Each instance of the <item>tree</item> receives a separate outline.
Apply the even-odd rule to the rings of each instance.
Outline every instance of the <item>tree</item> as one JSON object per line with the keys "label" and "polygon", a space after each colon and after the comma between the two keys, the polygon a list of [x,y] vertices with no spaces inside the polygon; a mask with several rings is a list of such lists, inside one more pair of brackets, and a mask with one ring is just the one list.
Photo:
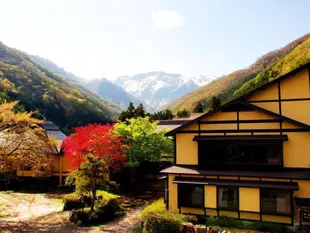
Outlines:
{"label": "tree", "polygon": [[220,102],[219,98],[215,97],[217,96],[212,96],[210,100],[209,99],[208,107],[209,111],[212,111],[220,107],[221,106],[221,102]]}
{"label": "tree", "polygon": [[144,107],[142,103],[141,102],[135,110],[135,115],[134,113],[135,117],[145,117],[146,115]]}
{"label": "tree", "polygon": [[96,193],[99,187],[106,182],[105,173],[107,173],[108,169],[107,163],[102,159],[98,157],[88,153],[85,157],[85,161],[81,163],[79,168],[71,173],[66,179],[66,185],[73,185],[75,182],[76,191],[79,195],[90,192],[92,196],[91,211],[95,210],[94,209],[95,200],[97,200],[97,196]]}
{"label": "tree", "polygon": [[203,113],[204,112],[203,107],[201,103],[202,102],[197,102],[197,103],[193,110],[194,113]]}
{"label": "tree", "polygon": [[166,110],[154,112],[153,114],[149,114],[150,118],[153,120],[170,120],[174,118],[174,116],[171,110],[170,109],[166,109]]}
{"label": "tree", "polygon": [[0,173],[4,174],[9,178],[17,169],[30,168],[36,176],[44,176],[49,174],[53,161],[53,155],[57,153],[56,144],[55,140],[47,136],[45,131],[41,125],[43,122],[32,117],[33,112],[27,113],[28,112],[15,113],[13,109],[17,106],[17,102],[13,102],[9,103],[4,103],[0,105]]}
{"label": "tree", "polygon": [[129,107],[128,105],[127,111],[130,117],[134,117],[135,115],[135,108],[132,102],[130,102]]}
{"label": "tree", "polygon": [[122,111],[119,116],[118,119],[118,120],[122,122],[127,121],[125,120],[130,118],[130,117],[127,111]]}
{"label": "tree", "polygon": [[126,159],[123,148],[127,146],[123,142],[122,137],[113,133],[114,127],[108,124],[104,125],[95,124],[91,124],[84,127],[79,127],[75,129],[75,133],[66,138],[63,143],[62,147],[64,151],[66,158],[71,161],[71,165],[74,170],[70,176],[66,180],[66,184],[71,184],[75,183],[77,192],[81,194],[85,192],[91,192],[92,196],[92,200],[91,211],[93,209],[96,198],[96,191],[100,185],[104,184],[105,180],[104,172],[106,174],[109,168],[114,169],[124,164]]}
{"label": "tree", "polygon": [[190,116],[190,112],[185,109],[181,110],[180,109],[177,113],[177,117],[182,118],[186,118]]}
{"label": "tree", "polygon": [[134,167],[140,164],[145,161],[156,162],[160,161],[163,154],[168,155],[172,155],[173,151],[173,143],[171,139],[165,136],[165,131],[156,131],[157,127],[157,122],[151,122],[149,117],[142,118],[142,117],[135,118],[129,119],[125,122],[115,124],[115,134],[121,136],[125,142],[129,145],[131,145],[126,148],[125,152],[127,159],[126,166],[130,166]]}
{"label": "tree", "polygon": [[128,119],[136,117],[136,110],[132,102],[131,101],[127,109],[127,110],[122,111],[119,116],[119,120],[123,122],[124,120],[125,122],[127,118]]}
{"label": "tree", "polygon": [[101,159],[106,163],[108,167],[113,169],[119,167],[125,163],[126,159],[124,152],[125,145],[121,136],[119,135],[113,134],[114,126],[109,124],[104,125],[94,124],[89,125],[75,128],[75,133],[72,134],[63,141],[62,147],[64,151],[66,157],[71,163],[72,169],[78,169],[83,162],[85,162],[86,155],[91,154]]}

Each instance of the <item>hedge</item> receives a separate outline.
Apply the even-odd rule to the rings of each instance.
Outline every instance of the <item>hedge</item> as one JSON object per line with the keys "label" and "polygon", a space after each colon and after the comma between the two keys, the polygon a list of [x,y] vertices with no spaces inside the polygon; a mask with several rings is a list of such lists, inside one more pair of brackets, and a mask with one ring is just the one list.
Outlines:
{"label": "hedge", "polygon": [[144,233],[179,233],[183,230],[185,222],[191,221],[195,219],[195,217],[187,215],[176,213],[166,210],[165,205],[163,199],[159,199],[150,205],[145,208],[142,212],[142,217],[144,228]]}
{"label": "hedge", "polygon": [[255,222],[239,220],[234,218],[225,216],[219,217],[212,217],[202,216],[198,218],[198,221],[206,226],[216,226],[225,228],[236,229],[253,230],[262,232],[283,233],[290,233],[294,232],[293,230],[285,225],[281,224],[264,222]]}

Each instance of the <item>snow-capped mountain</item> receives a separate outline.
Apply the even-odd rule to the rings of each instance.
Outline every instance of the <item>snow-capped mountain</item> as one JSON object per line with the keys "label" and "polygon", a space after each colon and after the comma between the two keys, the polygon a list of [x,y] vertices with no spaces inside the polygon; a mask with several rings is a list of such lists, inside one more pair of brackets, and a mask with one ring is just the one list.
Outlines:
{"label": "snow-capped mountain", "polygon": [[129,103],[131,102],[136,106],[137,106],[141,103],[143,104],[147,111],[154,111],[154,109],[147,105],[144,101],[137,98],[131,94],[127,92],[121,87],[114,84],[110,81],[104,78],[100,78],[102,79],[97,79],[93,80],[86,84],[86,87],[105,99],[115,103],[124,109],[128,107]]}
{"label": "snow-capped mountain", "polygon": [[191,78],[185,77],[179,74],[174,74],[162,72],[152,71],[154,72],[143,73],[132,76],[121,76],[116,79],[114,83],[122,88],[139,99],[143,100],[152,107],[157,108],[170,102],[201,86],[206,84],[210,82],[212,78],[205,76],[200,76]]}

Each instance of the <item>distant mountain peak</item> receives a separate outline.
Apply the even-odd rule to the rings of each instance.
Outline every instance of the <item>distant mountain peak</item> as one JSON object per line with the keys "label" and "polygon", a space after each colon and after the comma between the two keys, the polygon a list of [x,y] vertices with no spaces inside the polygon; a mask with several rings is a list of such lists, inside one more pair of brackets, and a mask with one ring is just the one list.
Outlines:
{"label": "distant mountain peak", "polygon": [[182,96],[187,93],[209,82],[210,82],[211,78],[203,75],[196,77],[189,78],[176,73],[169,73],[162,71],[149,71],[151,72],[141,73],[131,76],[126,75],[118,77],[113,83],[123,88],[128,92],[134,96],[139,99],[145,100],[145,102],[155,108],[158,108],[177,98]]}

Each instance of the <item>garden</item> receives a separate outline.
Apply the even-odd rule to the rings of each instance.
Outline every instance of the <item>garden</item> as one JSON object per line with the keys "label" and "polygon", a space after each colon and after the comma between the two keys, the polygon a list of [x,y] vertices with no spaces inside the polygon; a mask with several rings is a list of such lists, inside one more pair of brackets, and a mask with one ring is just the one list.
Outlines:
{"label": "garden", "polygon": [[[157,122],[151,121],[149,117],[139,117],[116,123],[103,125],[97,124],[92,124],[75,128],[73,133],[65,139],[60,147],[65,159],[65,164],[70,166],[71,170],[65,181],[65,186],[58,189],[52,186],[50,174],[55,155],[55,146],[57,142],[52,138],[46,138],[46,132],[41,128],[42,121],[32,118],[32,113],[15,114],[14,109],[16,103],[0,105],[2,109],[0,116],[1,120],[1,132],[8,137],[2,137],[6,144],[1,144],[0,163],[0,172],[3,176],[5,183],[2,187],[7,190],[14,183],[23,183],[14,190],[0,193],[1,214],[0,225],[1,232],[19,231],[38,232],[45,231],[50,232],[59,227],[66,232],[70,229],[77,229],[82,226],[84,231],[95,226],[106,229],[112,228],[117,232],[126,231],[140,220],[140,210],[156,196],[152,193],[134,193],[129,191],[135,191],[133,187],[125,193],[119,185],[111,181],[110,177],[114,174],[127,168],[134,169],[145,162],[160,162],[163,155],[173,158],[173,144],[170,138],[165,137],[165,131],[156,131]],[[17,169],[25,167],[31,170],[34,177],[30,177],[26,179],[39,181],[42,187],[52,189],[47,191],[39,191],[23,182],[26,178],[16,177]]]}

